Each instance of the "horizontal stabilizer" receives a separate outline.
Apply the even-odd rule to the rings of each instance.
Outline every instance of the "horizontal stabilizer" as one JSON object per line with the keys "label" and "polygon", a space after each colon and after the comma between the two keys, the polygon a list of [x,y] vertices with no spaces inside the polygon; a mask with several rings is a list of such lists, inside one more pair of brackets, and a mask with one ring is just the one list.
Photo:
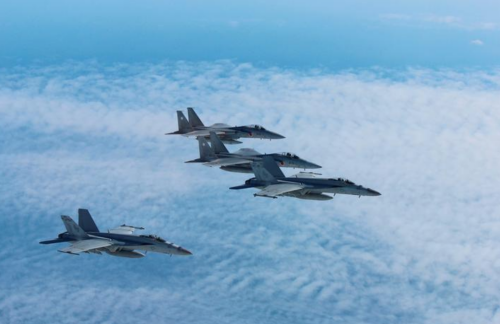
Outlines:
{"label": "horizontal stabilizer", "polygon": [[60,243],[67,242],[71,241],[71,240],[63,238],[55,238],[57,239],[42,241],[38,243],[41,244],[49,244]]}
{"label": "horizontal stabilizer", "polygon": [[256,186],[245,184],[241,185],[228,188],[230,189],[235,190],[247,189],[249,188],[253,188]]}
{"label": "horizontal stabilizer", "polygon": [[206,163],[206,161],[202,159],[198,159],[200,158],[196,159],[183,162],[185,163]]}

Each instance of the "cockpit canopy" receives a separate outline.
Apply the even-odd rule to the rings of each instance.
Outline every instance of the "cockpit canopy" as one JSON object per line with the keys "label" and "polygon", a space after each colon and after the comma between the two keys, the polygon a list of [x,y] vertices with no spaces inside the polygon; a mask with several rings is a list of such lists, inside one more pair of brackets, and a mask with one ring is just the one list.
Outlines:
{"label": "cockpit canopy", "polygon": [[283,156],[284,156],[294,159],[298,159],[300,158],[296,155],[292,153],[288,152],[284,152],[280,154]]}
{"label": "cockpit canopy", "polygon": [[344,182],[348,184],[355,185],[355,183],[347,179],[339,178],[335,179],[329,179],[331,180],[335,180]]}
{"label": "cockpit canopy", "polygon": [[216,123],[211,126],[209,127],[222,128],[227,128],[231,127],[230,125],[223,123]]}
{"label": "cockpit canopy", "polygon": [[259,125],[250,125],[247,127],[253,128],[257,130],[265,130],[265,128]]}
{"label": "cockpit canopy", "polygon": [[160,237],[156,235],[152,235],[152,234],[150,235],[140,235],[140,237],[148,238],[153,239],[159,242],[165,243],[167,241],[165,240]]}

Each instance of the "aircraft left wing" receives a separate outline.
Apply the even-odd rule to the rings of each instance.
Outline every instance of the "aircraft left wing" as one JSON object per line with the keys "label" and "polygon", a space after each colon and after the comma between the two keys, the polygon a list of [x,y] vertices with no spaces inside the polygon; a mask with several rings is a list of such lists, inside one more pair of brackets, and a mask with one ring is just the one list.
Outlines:
{"label": "aircraft left wing", "polygon": [[251,163],[251,159],[235,158],[220,158],[222,159],[217,159],[212,161],[203,163],[204,165],[212,167],[213,166],[227,166],[243,164],[247,164]]}
{"label": "aircraft left wing", "polygon": [[295,183],[280,183],[278,184],[273,184],[266,187],[260,191],[254,194],[254,196],[273,198],[277,198],[277,196],[290,192],[300,190],[306,187],[306,186],[301,184]]}
{"label": "aircraft left wing", "polygon": [[72,254],[77,254],[109,246],[113,244],[110,240],[98,239],[89,239],[87,240],[83,240],[74,242],[73,244],[65,248],[58,250],[60,252]]}
{"label": "aircraft left wing", "polygon": [[[210,130],[206,129],[208,130],[195,130],[188,133],[182,135],[189,136],[197,136],[195,137],[202,136],[209,136]],[[235,131],[227,129],[218,129],[214,131],[211,132],[215,132],[217,135],[221,135],[222,136],[227,134],[231,134],[235,133]]]}
{"label": "aircraft left wing", "polygon": [[108,230],[109,233],[118,234],[124,234],[129,235],[133,234],[136,229],[143,230],[144,230],[144,227],[140,227],[125,225],[125,224],[116,228]]}

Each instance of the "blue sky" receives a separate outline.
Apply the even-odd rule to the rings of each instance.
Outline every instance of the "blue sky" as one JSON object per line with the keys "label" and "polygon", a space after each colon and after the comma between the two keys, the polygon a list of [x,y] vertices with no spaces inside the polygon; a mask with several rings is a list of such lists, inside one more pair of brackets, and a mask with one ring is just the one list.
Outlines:
{"label": "blue sky", "polygon": [[[97,59],[104,62],[123,62],[175,60],[201,61],[205,60],[230,59],[258,64],[294,67],[326,67],[336,69],[379,66],[402,67],[406,66],[451,67],[488,66],[497,65],[500,49],[498,13],[500,9],[498,1],[373,1],[351,1],[347,2],[311,1],[306,5],[300,1],[254,1],[245,3],[229,1],[105,1],[16,1],[4,0],[0,5],[0,56],[2,65],[25,64],[34,60],[45,62],[59,62],[70,59]],[[484,45],[473,45],[478,40]]]}
{"label": "blue sky", "polygon": [[[1,2],[0,7],[0,223],[4,247],[0,252],[0,323],[171,323],[499,323],[500,224],[498,208],[500,92],[498,4],[491,2],[422,2],[414,3],[354,1],[346,4],[282,2],[245,4],[190,2],[34,2]],[[261,124],[287,137],[279,141],[248,140],[230,150],[248,146],[267,153],[290,151],[324,167],[319,172],[328,177],[344,177],[381,192],[383,196],[363,198],[340,196],[329,202],[253,198],[252,191],[227,190],[250,177],[182,162],[198,157],[195,140],[162,135],[177,128],[175,111],[193,105],[205,123]],[[156,233],[194,252],[193,257],[183,258],[151,254],[139,260],[90,255],[75,257],[56,252],[57,247],[37,244],[63,231],[60,214],[75,216],[78,208],[89,208],[101,230],[125,223],[145,227],[147,233]]]}

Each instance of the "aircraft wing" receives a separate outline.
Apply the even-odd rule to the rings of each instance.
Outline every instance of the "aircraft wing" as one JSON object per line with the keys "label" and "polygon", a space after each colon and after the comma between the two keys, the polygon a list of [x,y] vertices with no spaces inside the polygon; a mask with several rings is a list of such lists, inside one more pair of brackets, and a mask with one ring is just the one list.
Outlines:
{"label": "aircraft wing", "polygon": [[110,240],[100,239],[89,239],[87,240],[83,240],[74,242],[73,244],[67,247],[57,251],[72,254],[78,254],[84,252],[109,246],[113,244]]}
{"label": "aircraft wing", "polygon": [[221,129],[213,130],[207,129],[205,130],[197,130],[189,132],[182,135],[189,136],[197,136],[195,137],[202,136],[209,136],[211,131],[218,135],[223,135],[232,133],[236,133],[235,132],[234,130],[226,129]]}
{"label": "aircraft wing", "polygon": [[138,227],[126,225],[122,225],[118,227],[113,229],[108,230],[109,233],[118,234],[129,234],[127,235],[133,234],[136,229],[142,230],[145,228],[141,227]]}
{"label": "aircraft wing", "polygon": [[239,158],[221,158],[209,162],[203,163],[204,165],[213,167],[214,166],[226,166],[243,164],[247,164],[251,163],[251,160],[247,159]]}
{"label": "aircraft wing", "polygon": [[300,190],[306,187],[306,186],[301,184],[295,183],[281,183],[277,184],[273,184],[266,187],[260,191],[254,194],[254,196],[266,197],[273,198],[277,198],[277,196],[290,192]]}

